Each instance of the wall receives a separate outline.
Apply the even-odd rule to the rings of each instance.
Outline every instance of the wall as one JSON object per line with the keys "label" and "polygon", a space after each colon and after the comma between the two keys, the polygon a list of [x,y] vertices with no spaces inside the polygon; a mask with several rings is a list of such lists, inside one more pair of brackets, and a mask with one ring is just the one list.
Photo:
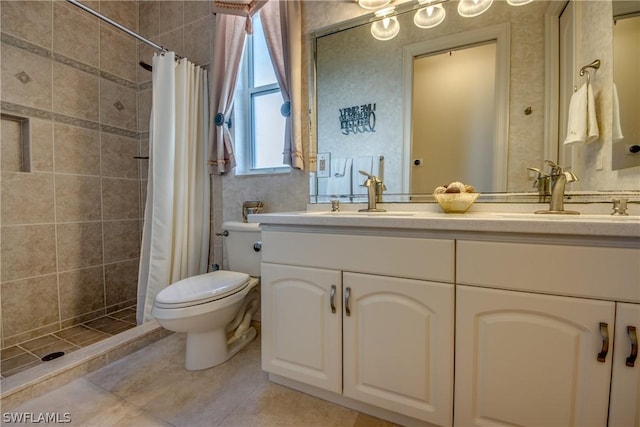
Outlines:
{"label": "wall", "polygon": [[[140,154],[137,95],[138,89],[137,42],[63,1],[3,1],[0,5],[2,37],[2,57],[1,92],[2,112],[29,118],[31,133],[31,172],[22,172],[10,152],[16,148],[15,136],[8,132],[11,122],[3,122],[1,178],[0,250],[0,295],[2,310],[2,347],[103,315],[135,303],[140,235],[140,162],[132,157]],[[131,28],[137,28],[137,2],[94,1],[91,6]]]}

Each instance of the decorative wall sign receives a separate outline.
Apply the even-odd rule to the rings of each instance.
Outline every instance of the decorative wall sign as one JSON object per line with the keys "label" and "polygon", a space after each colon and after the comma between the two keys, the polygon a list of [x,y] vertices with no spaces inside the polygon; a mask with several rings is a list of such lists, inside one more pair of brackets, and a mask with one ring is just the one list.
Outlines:
{"label": "decorative wall sign", "polygon": [[375,132],[376,117],[375,113],[376,107],[376,103],[370,103],[359,106],[348,107],[340,109],[339,110],[340,129],[344,135],[355,134],[367,132]]}

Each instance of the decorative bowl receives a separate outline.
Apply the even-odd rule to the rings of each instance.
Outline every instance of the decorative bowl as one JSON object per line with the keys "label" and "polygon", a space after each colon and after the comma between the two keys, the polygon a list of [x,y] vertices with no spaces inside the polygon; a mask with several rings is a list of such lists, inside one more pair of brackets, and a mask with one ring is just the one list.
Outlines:
{"label": "decorative bowl", "polygon": [[442,193],[440,194],[433,194],[436,200],[445,213],[465,213],[478,197],[480,193]]}

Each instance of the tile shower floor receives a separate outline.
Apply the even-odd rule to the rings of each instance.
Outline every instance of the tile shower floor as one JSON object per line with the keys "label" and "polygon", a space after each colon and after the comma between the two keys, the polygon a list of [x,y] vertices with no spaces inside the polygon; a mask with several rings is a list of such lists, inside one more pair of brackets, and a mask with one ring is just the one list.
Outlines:
{"label": "tile shower floor", "polygon": [[1,350],[0,375],[4,378],[25,370],[39,364],[46,363],[42,358],[60,352],[68,353],[104,339],[136,326],[136,308],[127,308],[93,320],[53,333],[18,344]]}
{"label": "tile shower floor", "polygon": [[67,420],[71,426],[110,426],[127,427],[150,426],[199,427],[222,426],[239,427],[262,426],[322,427],[326,426],[363,427],[393,427],[390,423],[270,382],[260,366],[260,339],[258,338],[229,361],[216,367],[200,371],[185,371],[184,366],[185,334],[175,333],[123,358],[51,392],[29,401],[9,412],[13,414],[37,414],[54,413]]}

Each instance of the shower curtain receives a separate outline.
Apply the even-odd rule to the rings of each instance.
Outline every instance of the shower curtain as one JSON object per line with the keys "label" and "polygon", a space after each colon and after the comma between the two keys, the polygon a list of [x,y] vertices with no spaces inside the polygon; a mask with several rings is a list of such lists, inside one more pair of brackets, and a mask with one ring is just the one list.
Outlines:
{"label": "shower curtain", "polygon": [[166,52],[153,57],[152,90],[152,107],[149,138],[149,171],[140,264],[139,269],[137,305],[137,323],[141,324],[152,319],[150,314],[156,294],[169,285],[181,279],[207,272],[209,238],[210,180],[207,169],[207,160],[209,133],[208,85],[206,71],[185,59],[176,61],[174,52]]}

